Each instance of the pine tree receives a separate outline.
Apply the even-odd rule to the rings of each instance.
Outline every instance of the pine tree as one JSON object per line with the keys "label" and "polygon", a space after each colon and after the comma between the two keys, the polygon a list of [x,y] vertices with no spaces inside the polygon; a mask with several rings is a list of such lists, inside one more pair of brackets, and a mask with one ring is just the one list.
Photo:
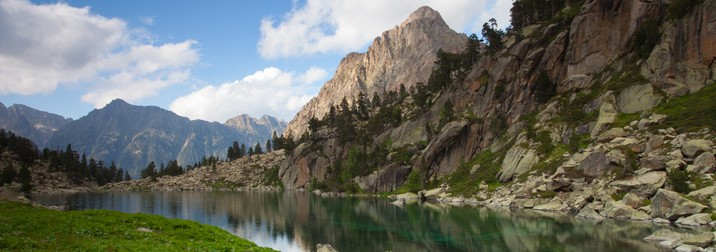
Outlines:
{"label": "pine tree", "polygon": [[8,162],[7,166],[0,175],[0,186],[4,185],[5,184],[10,184],[15,178],[17,174],[17,172],[14,167],[14,165],[12,162]]}
{"label": "pine tree", "polygon": [[21,191],[26,193],[30,192],[32,188],[31,183],[32,178],[31,173],[26,165],[23,165],[17,175],[17,180],[21,185]]}
{"label": "pine tree", "polygon": [[262,153],[262,148],[260,144],[261,143],[256,143],[256,144],[254,148],[254,153],[257,154],[262,154],[263,152]]}
{"label": "pine tree", "polygon": [[124,181],[131,181],[132,179],[128,172],[129,171],[125,171],[124,177]]}
{"label": "pine tree", "polygon": [[271,152],[272,148],[271,150],[272,146],[271,139],[267,139],[265,146],[266,152],[267,153]]}

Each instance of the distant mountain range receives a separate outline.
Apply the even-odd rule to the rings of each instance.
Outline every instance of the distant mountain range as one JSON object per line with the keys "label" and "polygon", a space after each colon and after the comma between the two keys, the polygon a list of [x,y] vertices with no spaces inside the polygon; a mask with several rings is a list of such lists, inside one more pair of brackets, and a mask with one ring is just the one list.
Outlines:
{"label": "distant mountain range", "polygon": [[84,117],[74,120],[21,105],[14,105],[8,108],[0,103],[0,127],[31,139],[41,148],[63,149],[69,144],[80,153],[84,153],[91,157],[109,162],[113,161],[126,170],[134,177],[138,176],[140,170],[151,161],[161,163],[176,159],[181,164],[185,165],[200,161],[203,157],[212,155],[224,158],[228,147],[235,141],[252,146],[258,143],[265,144],[275,130],[280,135],[286,127],[286,123],[270,116],[255,119],[247,115],[241,115],[230,119],[224,124],[199,120],[190,120],[158,107],[132,105],[118,98],[103,108],[94,110]]}

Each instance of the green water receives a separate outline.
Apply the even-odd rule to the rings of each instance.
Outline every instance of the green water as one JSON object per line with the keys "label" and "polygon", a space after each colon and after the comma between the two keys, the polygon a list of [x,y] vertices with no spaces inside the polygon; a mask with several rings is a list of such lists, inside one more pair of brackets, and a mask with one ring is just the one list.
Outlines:
{"label": "green water", "polygon": [[271,247],[282,251],[315,251],[317,244],[330,244],[340,251],[658,251],[656,247],[646,243],[641,240],[659,228],[647,223],[624,222],[620,223],[609,221],[594,223],[564,215],[530,211],[493,210],[489,208],[448,206],[428,203],[396,206],[381,198],[322,198],[307,192],[288,192],[153,192],[93,193],[38,195],[33,196],[33,200],[50,205],[66,205],[71,209],[112,209],[131,213],[140,212],[157,214],[172,218],[188,219],[217,226],[254,242],[261,246]]}

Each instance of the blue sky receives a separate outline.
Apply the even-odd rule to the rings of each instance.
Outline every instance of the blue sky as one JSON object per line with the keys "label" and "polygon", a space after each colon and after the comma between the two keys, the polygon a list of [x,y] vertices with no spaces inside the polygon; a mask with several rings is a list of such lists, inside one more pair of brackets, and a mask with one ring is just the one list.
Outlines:
{"label": "blue sky", "polygon": [[116,98],[121,98],[133,104],[158,106],[190,118],[222,122],[241,113],[257,117],[267,113],[289,121],[305,102],[317,94],[322,84],[331,77],[341,58],[351,51],[365,51],[375,37],[401,23],[409,14],[420,6],[427,5],[437,10],[454,30],[465,33],[478,33],[482,23],[495,16],[502,25],[508,25],[511,0],[458,0],[450,1],[428,0],[369,0],[247,1],[151,0],[105,1],[69,0],[60,2],[45,0],[0,0],[0,36],[4,42],[0,44],[0,101],[7,106],[18,103],[76,119]]}

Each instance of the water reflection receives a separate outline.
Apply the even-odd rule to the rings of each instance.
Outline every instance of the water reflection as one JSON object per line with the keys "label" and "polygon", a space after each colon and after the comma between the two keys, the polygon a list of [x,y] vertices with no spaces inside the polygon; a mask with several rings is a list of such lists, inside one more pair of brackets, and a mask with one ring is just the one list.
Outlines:
{"label": "water reflection", "polygon": [[376,198],[322,198],[309,193],[299,192],[110,192],[106,193],[85,193],[66,195],[36,195],[32,199],[44,204],[54,205],[65,204],[71,209],[111,209],[133,213],[141,212],[161,215],[172,218],[188,219],[217,226],[254,242],[261,246],[271,247],[282,251],[315,251],[317,243],[331,244],[340,251],[653,251],[657,248],[640,240],[659,228],[649,224],[604,222],[599,224],[584,222],[565,215],[553,215],[531,211],[512,212],[470,207],[453,207],[427,203],[420,205],[416,204],[400,207],[389,204],[387,200]]}

